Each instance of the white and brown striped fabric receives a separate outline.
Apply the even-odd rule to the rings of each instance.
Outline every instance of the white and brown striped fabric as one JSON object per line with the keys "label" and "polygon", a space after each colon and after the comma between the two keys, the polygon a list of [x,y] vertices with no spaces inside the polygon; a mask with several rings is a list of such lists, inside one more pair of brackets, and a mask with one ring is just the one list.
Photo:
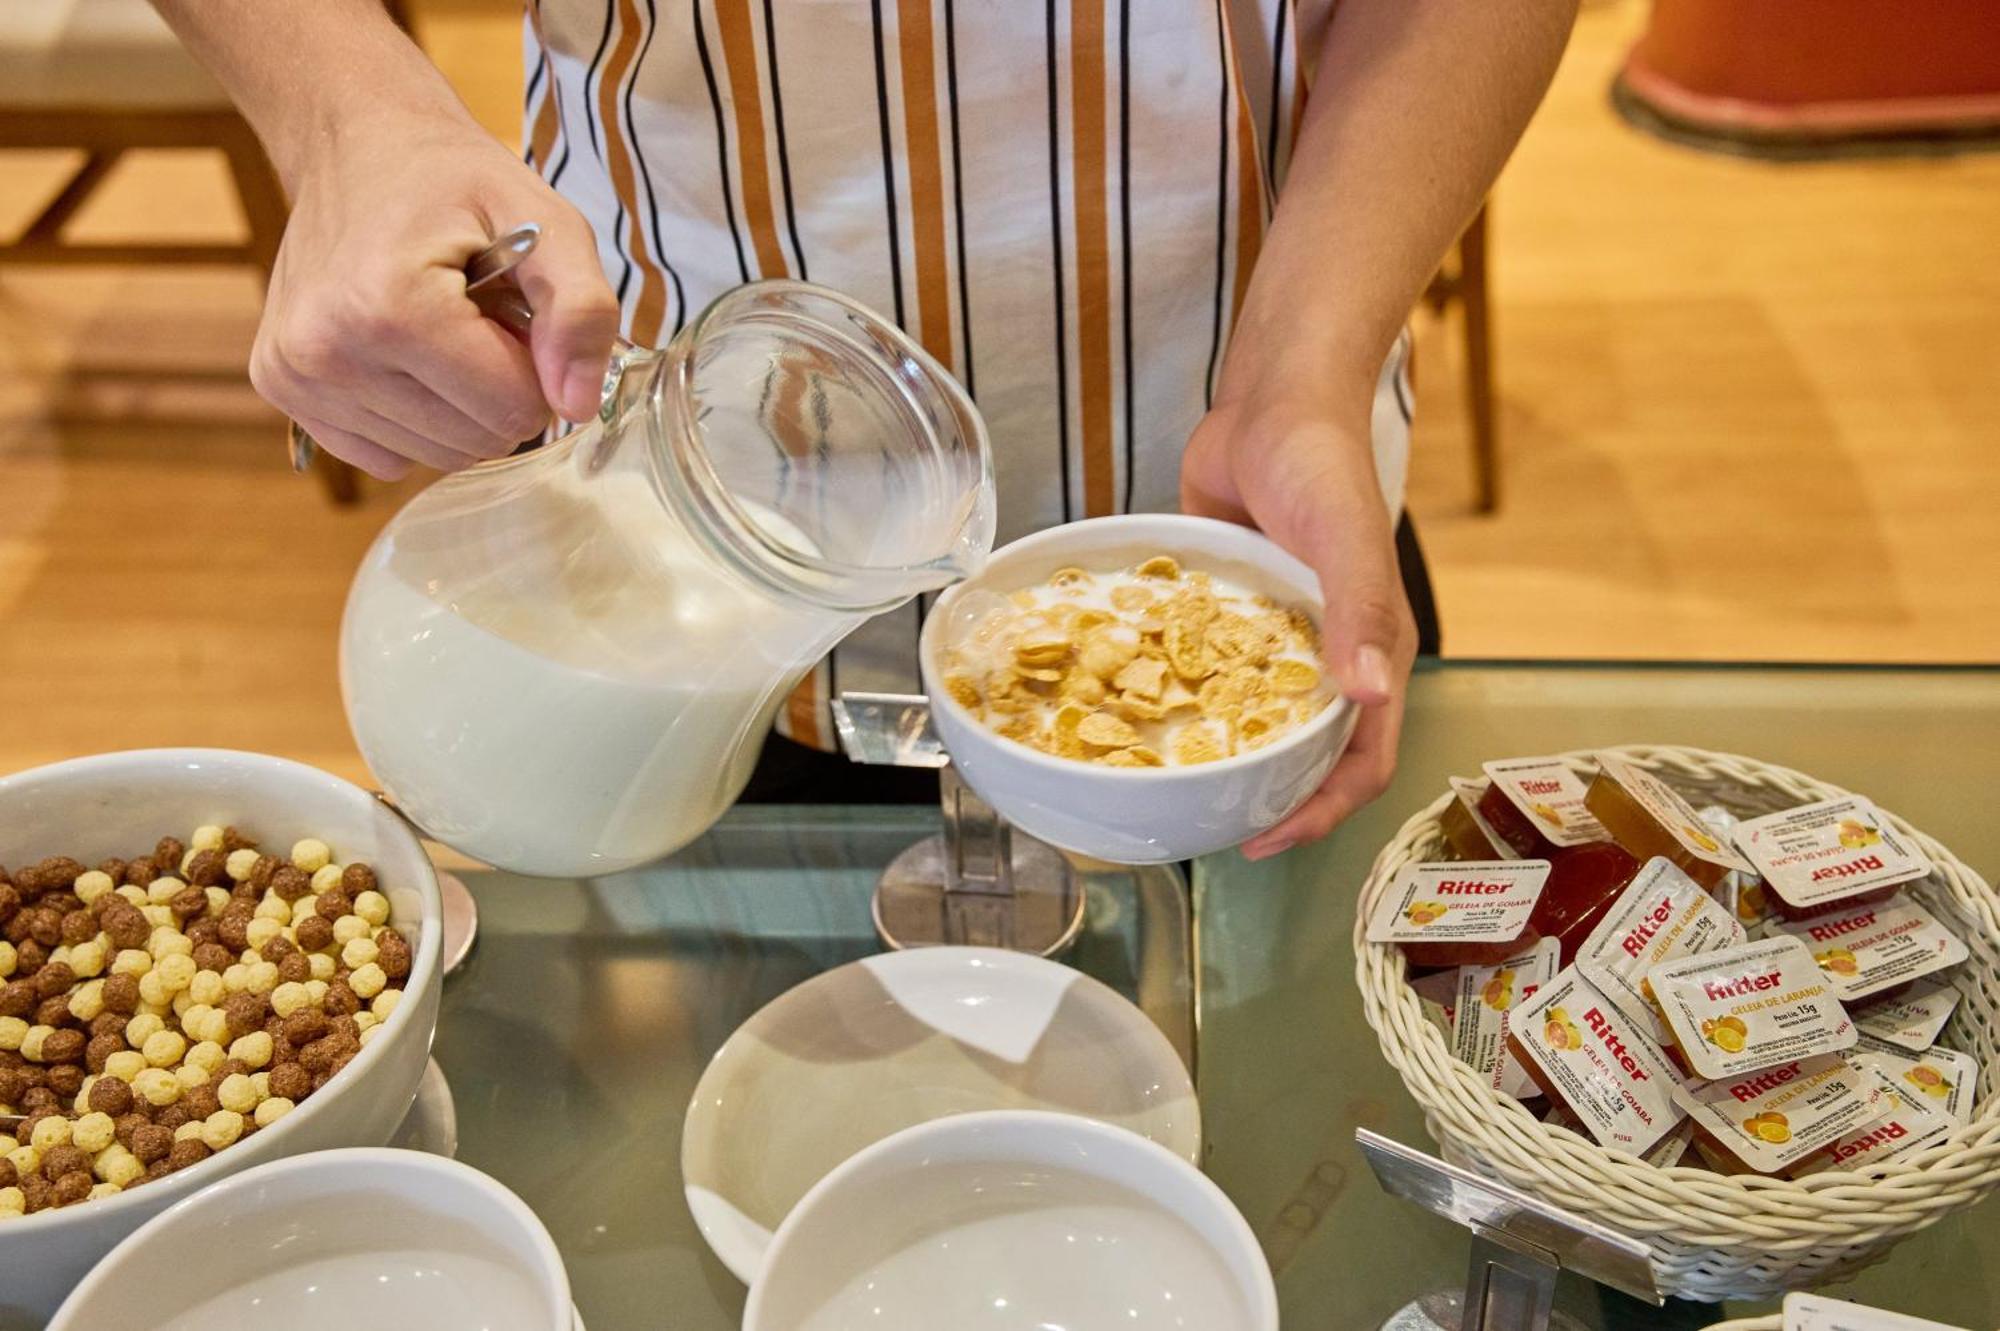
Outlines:
{"label": "white and brown striped fabric", "polygon": [[[797,276],[840,289],[892,316],[968,386],[991,430],[998,472],[1000,539],[1085,516],[1176,507],[1180,450],[1205,410],[1290,152],[1309,80],[1300,55],[1317,49],[1331,0],[628,0],[529,0],[525,29],[529,161],[591,220],[632,340],[657,346],[724,289],[758,277]],[[866,624],[803,684],[779,720],[780,731],[821,747],[834,746],[825,701],[838,689],[914,690],[918,606]],[[1405,342],[1385,366],[1375,414],[1376,452],[1386,503],[1399,509],[1409,439]]]}

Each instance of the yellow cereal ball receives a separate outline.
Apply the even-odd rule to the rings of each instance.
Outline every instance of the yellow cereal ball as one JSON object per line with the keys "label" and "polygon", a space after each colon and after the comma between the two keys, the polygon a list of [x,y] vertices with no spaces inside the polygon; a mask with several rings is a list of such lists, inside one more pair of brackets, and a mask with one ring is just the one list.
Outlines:
{"label": "yellow cereal ball", "polygon": [[239,882],[248,878],[260,857],[259,852],[251,848],[242,848],[231,852],[226,856],[224,868],[227,875],[231,880]]}
{"label": "yellow cereal ball", "polygon": [[204,1124],[201,1120],[191,1120],[183,1123],[174,1129],[174,1141],[177,1142],[191,1138],[198,1139],[202,1136]]}
{"label": "yellow cereal ball", "polygon": [[282,935],[285,925],[282,919],[266,915],[252,919],[246,929],[246,937],[252,950],[256,952],[260,960],[262,948],[274,939]]}
{"label": "yellow cereal ball", "polygon": [[30,1025],[22,1039],[19,1050],[22,1057],[32,1062],[43,1062],[45,1041],[54,1033],[54,1028],[47,1025]]}
{"label": "yellow cereal ball", "polygon": [[295,1106],[293,1101],[284,1097],[271,1097],[260,1102],[256,1107],[254,1113],[254,1120],[259,1128],[268,1127],[289,1113]]}
{"label": "yellow cereal ball", "polygon": [[25,1214],[25,1195],[19,1187],[11,1186],[0,1188],[0,1214],[9,1218]]}
{"label": "yellow cereal ball", "polygon": [[349,987],[362,999],[371,999],[383,991],[387,983],[386,974],[377,963],[371,962],[351,972],[348,978]]}
{"label": "yellow cereal ball", "polygon": [[279,982],[278,966],[273,962],[261,961],[249,967],[246,979],[246,990],[254,994],[269,994]]}
{"label": "yellow cereal ball", "polygon": [[167,988],[157,969],[139,977],[138,984],[138,992],[141,1003],[156,1008],[164,1008],[171,1003],[173,992]]}
{"label": "yellow cereal ball", "polygon": [[316,977],[305,982],[309,1002],[311,1006],[318,1007],[323,1005],[329,986],[327,980]]}
{"label": "yellow cereal ball", "polygon": [[361,1009],[352,1015],[358,1031],[364,1031],[380,1023],[381,1018],[369,1009]]}
{"label": "yellow cereal ball", "polygon": [[30,1028],[28,1022],[18,1017],[0,1017],[0,1051],[18,1052]]}
{"label": "yellow cereal ball", "polygon": [[33,1174],[40,1166],[40,1152],[30,1144],[24,1143],[7,1152],[4,1158],[14,1166],[19,1175]]}
{"label": "yellow cereal ball", "polygon": [[188,842],[189,851],[220,850],[224,844],[224,828],[216,825],[202,825],[194,830]]}
{"label": "yellow cereal ball", "polygon": [[163,875],[154,879],[147,886],[148,904],[163,906],[167,905],[177,893],[184,889],[187,884],[182,879],[168,875]]}
{"label": "yellow cereal ball", "polygon": [[135,1050],[127,1049],[110,1054],[104,1064],[103,1075],[116,1077],[129,1083],[148,1067],[143,1056]]}
{"label": "yellow cereal ball", "polygon": [[218,917],[231,900],[231,894],[224,888],[217,886],[210,886],[203,889],[206,903],[204,914],[211,918]]}
{"label": "yellow cereal ball", "polygon": [[254,947],[246,947],[238,957],[239,962],[246,967],[252,966],[263,960],[260,950]]}
{"label": "yellow cereal ball", "polygon": [[48,958],[48,962],[67,964],[70,951],[69,945],[61,944],[51,951]]}
{"label": "yellow cereal ball", "polygon": [[190,1048],[184,1061],[187,1065],[198,1066],[212,1074],[227,1058],[227,1052],[220,1043],[214,1040],[204,1038]]}
{"label": "yellow cereal ball", "polygon": [[210,1071],[196,1064],[185,1062],[173,1069],[173,1073],[186,1090],[208,1083],[211,1079]]}
{"label": "yellow cereal ball", "polygon": [[0,1134],[0,1158],[4,1158],[11,1152],[17,1149],[20,1144],[14,1136],[6,1134]]}
{"label": "yellow cereal ball", "polygon": [[94,939],[76,945],[71,948],[68,963],[79,978],[87,979],[101,975],[110,961],[105,946]]}
{"label": "yellow cereal ball", "polygon": [[240,1113],[226,1109],[219,1109],[203,1120],[201,1140],[212,1150],[219,1151],[234,1143],[241,1135],[243,1127],[243,1118]]}
{"label": "yellow cereal ball", "polygon": [[272,1038],[267,1031],[257,1030],[237,1038],[228,1048],[229,1057],[239,1060],[252,1069],[261,1069],[270,1063],[274,1050]]}
{"label": "yellow cereal ball", "polygon": [[175,1016],[185,1022],[186,1013],[194,1007],[199,1006],[189,992],[183,990],[173,996],[170,1006]]}
{"label": "yellow cereal ball", "polygon": [[146,889],[132,884],[126,884],[117,888],[114,893],[128,902],[142,909],[149,904]]}
{"label": "yellow cereal ball", "polygon": [[114,1195],[122,1191],[121,1187],[117,1184],[109,1182],[99,1182],[93,1185],[85,1200],[97,1200]]}
{"label": "yellow cereal ball", "polygon": [[303,982],[289,981],[278,984],[271,992],[270,1001],[273,1012],[280,1017],[287,1017],[310,1005],[310,996]]}
{"label": "yellow cereal ball", "polygon": [[402,998],[403,991],[399,989],[386,988],[371,1000],[370,1011],[378,1020],[386,1020],[396,1010]]}
{"label": "yellow cereal ball", "polygon": [[253,920],[262,919],[270,919],[281,925],[290,921],[293,914],[292,904],[272,892],[267,892],[257,905],[253,913]]}
{"label": "yellow cereal ball", "polygon": [[360,893],[354,900],[354,912],[372,926],[386,925],[390,917],[390,905],[385,895],[378,891],[372,889]]}
{"label": "yellow cereal ball", "polygon": [[294,866],[310,874],[314,873],[332,861],[332,852],[325,842],[314,838],[306,838],[294,843],[290,857]]}
{"label": "yellow cereal ball", "polygon": [[171,993],[178,993],[186,990],[199,970],[191,955],[175,952],[159,959],[152,973],[158,975],[163,986]]}
{"label": "yellow cereal ball", "polygon": [[93,979],[82,985],[70,995],[67,1005],[69,1013],[80,1022],[88,1024],[103,1012],[103,980]]}
{"label": "yellow cereal ball", "polygon": [[257,1071],[250,1074],[251,1081],[260,1101],[269,1097],[271,1093],[269,1083],[270,1071],[266,1069]]}
{"label": "yellow cereal ball", "polygon": [[0,979],[5,979],[14,974],[18,967],[18,953],[14,944],[4,940],[0,940]]}
{"label": "yellow cereal ball", "polygon": [[369,936],[372,931],[367,922],[357,915],[347,914],[336,920],[333,927],[335,945],[343,946],[354,938]]}
{"label": "yellow cereal ball", "polygon": [[191,955],[193,950],[193,942],[173,926],[169,912],[168,922],[153,929],[148,941],[148,950],[156,964],[167,956],[176,954]]}
{"label": "yellow cereal ball", "polygon": [[383,1028],[379,1023],[361,1030],[359,1037],[359,1045],[364,1048],[368,1046]]}
{"label": "yellow cereal ball", "polygon": [[145,1168],[136,1157],[124,1146],[115,1141],[97,1154],[93,1162],[93,1172],[100,1181],[116,1184],[123,1188],[144,1175]]}
{"label": "yellow cereal ball", "polygon": [[252,1112],[258,1103],[258,1096],[250,1077],[240,1072],[224,1077],[216,1090],[220,1107],[242,1114]]}
{"label": "yellow cereal ball", "polygon": [[178,1078],[171,1072],[159,1067],[148,1067],[134,1078],[132,1085],[134,1093],[156,1107],[171,1104],[178,1100],[186,1089]]}
{"label": "yellow cereal ball", "polygon": [[210,1006],[220,1003],[227,994],[221,974],[211,970],[199,970],[189,984],[188,992],[197,1003]]}
{"label": "yellow cereal ball", "polygon": [[223,978],[226,991],[230,993],[241,992],[246,988],[249,968],[246,964],[239,962],[232,964],[223,971]]}
{"label": "yellow cereal ball", "polygon": [[149,951],[138,949],[123,949],[116,953],[111,965],[111,973],[140,977],[149,972],[153,964],[152,956]]}
{"label": "yellow cereal ball", "polygon": [[379,947],[370,937],[357,937],[348,941],[341,949],[341,962],[352,970],[358,968],[376,960],[379,954]]}
{"label": "yellow cereal ball", "polygon": [[165,1023],[161,1018],[142,1013],[134,1016],[126,1022],[125,1035],[127,1044],[136,1049],[142,1049],[150,1036],[165,1029]]}
{"label": "yellow cereal ball", "polygon": [[323,984],[332,979],[337,969],[337,965],[333,957],[324,952],[309,954],[308,960],[311,980]]}
{"label": "yellow cereal ball", "polygon": [[70,1144],[72,1137],[72,1124],[69,1118],[59,1115],[39,1119],[34,1127],[30,1141],[35,1150],[44,1154],[58,1147]]}
{"label": "yellow cereal ball", "polygon": [[141,908],[141,914],[149,925],[157,929],[173,929],[176,923],[170,908],[165,905],[149,903]]}
{"label": "yellow cereal ball", "polygon": [[73,885],[72,891],[86,906],[105,894],[114,890],[115,885],[109,875],[100,870],[90,870],[78,876]]}
{"label": "yellow cereal ball", "polygon": [[219,1008],[212,1011],[204,1020],[200,1029],[194,1033],[201,1041],[219,1044],[229,1039],[229,1025],[226,1012]]}
{"label": "yellow cereal ball", "polygon": [[72,1144],[84,1151],[93,1155],[111,1143],[115,1136],[115,1124],[110,1115],[99,1111],[92,1111],[84,1114],[73,1123],[71,1131]]}
{"label": "yellow cereal ball", "polygon": [[343,866],[330,863],[322,866],[311,875],[310,887],[313,894],[322,894],[336,887],[341,883],[344,870]]}

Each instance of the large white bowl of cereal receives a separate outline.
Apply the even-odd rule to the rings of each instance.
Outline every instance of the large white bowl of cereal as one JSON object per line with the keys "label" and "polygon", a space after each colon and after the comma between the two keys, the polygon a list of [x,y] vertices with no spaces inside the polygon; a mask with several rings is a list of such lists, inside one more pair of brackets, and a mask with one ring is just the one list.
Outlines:
{"label": "large white bowl of cereal", "polygon": [[215,1180],[269,1160],[319,1149],[386,1144],[409,1107],[427,1062],[440,993],[440,905],[433,869],[409,826],[367,792],[310,766],[226,750],[164,749],[111,754],[50,765],[0,779],[0,879],[0,1114],[27,1114],[0,1138],[0,1329],[40,1325],[96,1260],[157,1212]]}
{"label": "large white bowl of cereal", "polygon": [[1071,851],[1118,863],[1167,863],[1235,846],[1281,821],[1319,786],[1351,735],[1356,714],[1319,661],[1317,624],[1323,607],[1316,579],[1308,567],[1248,527],[1188,516],[1147,514],[1086,520],[1030,535],[995,552],[980,574],[941,595],[921,632],[921,666],[939,736],[965,781],[1001,814],[1035,837]]}

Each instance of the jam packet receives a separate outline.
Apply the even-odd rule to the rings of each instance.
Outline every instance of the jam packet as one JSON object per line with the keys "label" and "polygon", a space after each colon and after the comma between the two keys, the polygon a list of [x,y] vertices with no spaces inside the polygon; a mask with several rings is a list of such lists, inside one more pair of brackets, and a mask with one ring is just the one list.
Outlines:
{"label": "jam packet", "polygon": [[1933,866],[1920,850],[1906,841],[1871,802],[1859,796],[1848,795],[1741,822],[1733,832],[1734,843],[1786,906],[1802,912],[1864,894],[1886,895],[1893,887],[1929,875]]}
{"label": "jam packet", "polygon": [[[1693,1125],[1691,1120],[1684,1118],[1638,1158],[1657,1168],[1671,1168],[1681,1163],[1690,1147]],[[1582,1136],[1589,1136],[1588,1131],[1582,1123],[1559,1104],[1551,1103],[1542,1115],[1542,1122],[1568,1129]]]}
{"label": "jam packet", "polygon": [[1773,930],[1807,944],[1820,967],[1833,979],[1843,1000],[1852,1001],[1881,992],[1955,964],[1968,957],[1967,945],[1914,900],[1903,899],[1858,906],[1841,912],[1793,921],[1774,921]]}
{"label": "jam packet", "polygon": [[1511,1014],[1508,1046],[1543,1091],[1579,1121],[1600,1146],[1641,1157],[1684,1118],[1684,1112],[1673,1098],[1678,1079],[1660,1048],[1640,1025],[1630,1021],[1573,966],[1560,973]]}
{"label": "jam packet", "polygon": [[1893,1094],[1876,1074],[1856,1067],[1837,1054],[1826,1054],[1785,1062],[1739,1076],[1706,1081],[1692,1079],[1674,1089],[1675,1102],[1693,1119],[1697,1131],[1720,1145],[1754,1172],[1772,1175],[1787,1170],[1849,1132],[1881,1116]]}
{"label": "jam packet", "polygon": [[1550,842],[1558,846],[1571,846],[1610,839],[1608,833],[1584,805],[1588,786],[1564,761],[1549,756],[1500,760],[1483,764],[1485,774]]}
{"label": "jam packet", "polygon": [[1454,967],[1422,976],[1408,982],[1417,996],[1427,1020],[1437,1027],[1449,1046],[1453,1037],[1453,1022],[1456,1005],[1459,976],[1458,968]]}
{"label": "jam packet", "polygon": [[1763,1068],[1851,1048],[1858,1038],[1852,1021],[1835,995],[1834,987],[1798,940],[1781,936],[1686,957],[1653,967],[1647,976],[1681,1053],[1697,1076],[1711,1080],[1732,1078]]}
{"label": "jam packet", "polygon": [[1586,978],[1632,1020],[1646,1027],[1658,1041],[1670,1038],[1670,1032],[1657,1009],[1647,975],[1654,965],[1676,958],[1743,944],[1747,936],[1731,915],[1670,860],[1657,857],[1647,862],[1577,951],[1575,963]]}
{"label": "jam packet", "polygon": [[1782,1331],[1964,1331],[1964,1329],[1929,1320],[1868,1307],[1837,1298],[1795,1292],[1784,1296]]}
{"label": "jam packet", "polygon": [[1705,888],[1714,888],[1729,872],[1755,872],[1721,837],[1710,831],[1686,799],[1658,775],[1613,753],[1598,753],[1600,772],[1588,791],[1588,809],[1620,844],[1642,859],[1658,855],[1668,857]]}
{"label": "jam packet", "polygon": [[1953,985],[1937,980],[1918,980],[1900,993],[1872,1001],[1852,1013],[1863,1041],[1874,1040],[1906,1050],[1920,1052],[1932,1046],[1961,1000],[1961,994]]}
{"label": "jam packet", "polygon": [[1883,1074],[1901,1095],[1940,1108],[1957,1124],[1969,1123],[1977,1096],[1980,1067],[1976,1058],[1961,1051],[1936,1047],[1914,1055],[1897,1049],[1864,1047],[1850,1056],[1858,1064]]}
{"label": "jam packet", "polygon": [[1842,1135],[1793,1171],[1796,1177],[1831,1170],[1865,1171],[1886,1161],[1936,1144],[1958,1126],[1943,1109],[1921,1101],[1875,1069],[1861,1068],[1877,1081],[1887,1112]]}
{"label": "jam packet", "polygon": [[1528,950],[1495,966],[1465,966],[1460,968],[1454,1006],[1452,1038],[1454,1056],[1488,1078],[1488,1085],[1513,1098],[1525,1100],[1539,1091],[1517,1059],[1506,1050],[1511,1012],[1553,978],[1558,967],[1556,939],[1542,939]]}
{"label": "jam packet", "polygon": [[1412,963],[1424,966],[1498,962],[1513,954],[1551,872],[1548,860],[1497,860],[1407,865],[1378,897],[1370,914],[1366,935],[1369,942],[1399,942]]}
{"label": "jam packet", "polygon": [[1520,853],[1490,821],[1481,806],[1491,789],[1491,781],[1473,781],[1452,776],[1448,781],[1454,797],[1439,815],[1440,830],[1454,857],[1461,860],[1505,860],[1521,858]]}

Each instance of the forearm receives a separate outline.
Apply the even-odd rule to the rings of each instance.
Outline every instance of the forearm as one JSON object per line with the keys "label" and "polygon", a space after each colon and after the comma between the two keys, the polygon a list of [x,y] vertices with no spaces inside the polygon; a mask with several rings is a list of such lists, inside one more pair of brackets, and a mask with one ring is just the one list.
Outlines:
{"label": "forearm", "polygon": [[1301,134],[1232,345],[1264,362],[1252,377],[1268,383],[1274,367],[1282,379],[1352,395],[1370,393],[1388,350],[1438,263],[1488,190],[1544,93],[1568,36],[1577,0],[1342,0],[1326,34]]}
{"label": "forearm", "polygon": [[408,113],[470,118],[444,77],[388,16],[379,0],[152,0],[186,46],[216,75],[258,134],[289,189],[317,148],[345,126]]}

